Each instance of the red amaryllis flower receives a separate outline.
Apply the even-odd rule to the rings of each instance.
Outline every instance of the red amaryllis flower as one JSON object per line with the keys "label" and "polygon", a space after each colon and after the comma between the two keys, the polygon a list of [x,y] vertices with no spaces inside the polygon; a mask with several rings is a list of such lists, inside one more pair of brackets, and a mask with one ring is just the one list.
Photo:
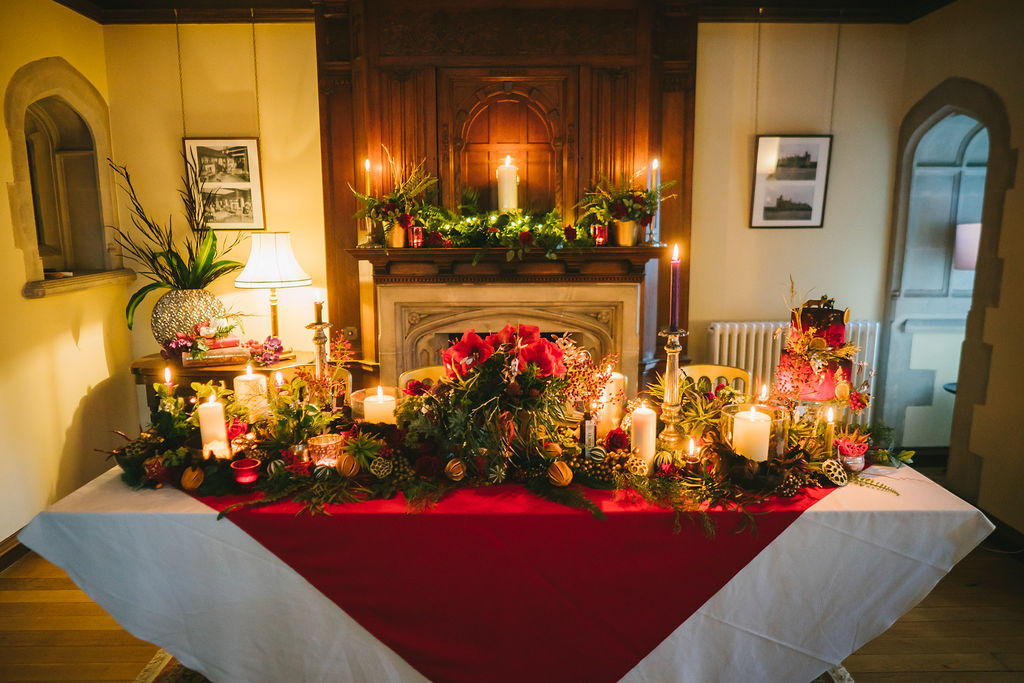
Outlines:
{"label": "red amaryllis flower", "polygon": [[531,344],[541,339],[538,325],[531,325],[521,324],[519,326],[518,333],[520,344]]}
{"label": "red amaryllis flower", "polygon": [[534,237],[532,233],[528,231],[520,231],[518,238],[519,244],[526,246],[532,245],[534,242]]}
{"label": "red amaryllis flower", "polygon": [[408,382],[402,390],[406,395],[413,396],[417,396],[425,394],[430,390],[432,383],[430,380],[422,381],[413,379]]}
{"label": "red amaryllis flower", "polygon": [[443,243],[443,239],[440,233],[435,231],[427,232],[425,236],[425,245],[428,247],[440,247]]}
{"label": "red amaryllis flower", "polygon": [[469,370],[486,361],[494,353],[494,348],[471,329],[466,330],[461,340],[444,351],[442,355],[442,360],[449,377],[465,376]]}
{"label": "red amaryllis flower", "polygon": [[558,346],[544,339],[540,339],[522,347],[519,352],[518,357],[521,367],[533,363],[537,369],[538,376],[543,377],[550,376],[563,377],[566,371],[566,367],[562,361],[564,353]]}
{"label": "red amaryllis flower", "polygon": [[627,209],[624,203],[620,200],[615,202],[611,207],[611,212],[614,218],[618,219],[622,219],[626,217],[627,213]]}
{"label": "red amaryllis flower", "polygon": [[527,325],[523,324],[519,325],[518,330],[511,324],[508,324],[498,332],[487,336],[485,342],[489,344],[495,349],[507,344],[513,344],[521,346],[535,342],[540,339],[539,327],[535,325]]}
{"label": "red amaryllis flower", "polygon": [[577,236],[577,231],[574,226],[568,225],[570,226],[565,226],[563,230],[566,241],[570,242],[576,240]]}
{"label": "red amaryllis flower", "polygon": [[609,431],[605,439],[604,445],[607,451],[624,450],[628,450],[630,441],[627,433],[621,429],[616,428]]}
{"label": "red amaryllis flower", "polygon": [[409,228],[413,223],[413,219],[411,215],[407,213],[401,213],[397,219],[397,223],[403,228]]}

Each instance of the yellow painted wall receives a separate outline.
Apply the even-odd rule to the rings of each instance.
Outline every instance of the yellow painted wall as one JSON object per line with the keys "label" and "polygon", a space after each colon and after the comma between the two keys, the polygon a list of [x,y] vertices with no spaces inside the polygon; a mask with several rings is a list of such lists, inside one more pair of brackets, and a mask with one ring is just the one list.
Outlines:
{"label": "yellow painted wall", "polygon": [[[983,458],[978,505],[1024,532],[1024,507],[1020,503],[1024,474],[1024,408],[1020,397],[1024,374],[1024,356],[1021,343],[1024,333],[1024,157],[1017,158],[1016,187],[1006,193],[998,255],[1004,260],[998,306],[987,309],[983,338],[992,348],[986,404],[975,408],[971,425],[954,425],[954,429],[970,429],[970,450]],[[908,32],[906,80],[902,110],[907,110],[938,84],[950,77],[966,77],[992,89],[1001,97],[1008,113],[1012,148],[1024,148],[1024,5],[1017,0],[961,0],[910,24]],[[965,369],[977,366],[977,358],[963,358]]]}
{"label": "yellow painted wall", "polygon": [[[129,367],[131,356],[130,340],[122,319],[127,290],[122,283],[36,300],[23,299],[21,290],[26,280],[23,253],[15,247],[14,232],[6,188],[13,179],[10,147],[5,129],[0,144],[0,184],[4,196],[0,203],[0,385],[0,540],[14,533],[45,506],[73,490],[110,466],[93,448],[113,448],[119,441],[112,428],[133,429],[138,422]],[[0,92],[5,92],[15,70],[44,57],[61,56],[87,78],[105,98],[108,91],[102,27],[54,2],[34,0],[5,0],[0,6]]]}
{"label": "yellow painted wall", "polygon": [[[182,137],[259,137],[267,230],[290,232],[297,261],[313,279],[313,287],[279,290],[281,336],[286,345],[299,349],[312,349],[312,333],[304,328],[313,318],[313,301],[325,297],[324,227],[314,29],[312,23],[256,24],[255,31],[256,60],[254,70],[252,26],[248,24],[172,25],[105,26],[114,154],[117,162],[127,166],[146,209],[155,217],[174,216],[174,221],[184,227],[178,194],[183,167]],[[270,332],[268,291],[240,290],[233,287],[235,274],[230,274],[209,287],[233,311],[246,314],[244,338],[264,339]],[[158,351],[148,325],[155,295],[139,308],[132,339],[137,355]],[[249,255],[248,238],[229,255],[245,263]],[[218,232],[221,241],[231,241],[234,231]],[[182,77],[179,81],[178,42],[179,35]]]}
{"label": "yellow painted wall", "polygon": [[[712,320],[785,320],[788,314],[789,277],[794,278],[799,294],[828,294],[850,310],[854,319],[880,320],[882,311],[897,133],[902,114],[903,65],[906,27],[894,25],[843,25],[839,32],[834,24],[762,24],[758,49],[758,25],[738,23],[699,25],[695,132],[689,353],[696,362],[708,362],[707,325]],[[829,134],[833,137],[823,229],[749,229],[749,220],[756,134]],[[833,116],[833,74],[836,81]]]}

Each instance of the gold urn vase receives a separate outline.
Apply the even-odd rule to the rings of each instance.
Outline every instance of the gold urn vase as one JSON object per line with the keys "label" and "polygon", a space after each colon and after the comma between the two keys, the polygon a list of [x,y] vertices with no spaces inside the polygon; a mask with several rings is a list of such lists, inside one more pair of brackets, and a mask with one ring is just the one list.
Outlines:
{"label": "gold urn vase", "polygon": [[616,238],[616,242],[619,246],[630,247],[636,245],[638,241],[638,225],[637,221],[615,221],[613,225]]}

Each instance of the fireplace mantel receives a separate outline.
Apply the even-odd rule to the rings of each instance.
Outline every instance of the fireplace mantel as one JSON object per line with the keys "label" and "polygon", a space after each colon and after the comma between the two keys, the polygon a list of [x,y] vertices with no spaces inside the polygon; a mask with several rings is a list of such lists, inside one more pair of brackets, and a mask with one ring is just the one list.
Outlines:
{"label": "fireplace mantel", "polygon": [[522,260],[507,260],[505,249],[492,248],[483,253],[473,248],[409,248],[393,249],[362,247],[346,250],[354,259],[367,261],[372,265],[374,284],[522,282],[643,282],[649,263],[668,254],[665,247],[606,247],[560,250],[554,260],[546,258],[541,251],[527,252]]}

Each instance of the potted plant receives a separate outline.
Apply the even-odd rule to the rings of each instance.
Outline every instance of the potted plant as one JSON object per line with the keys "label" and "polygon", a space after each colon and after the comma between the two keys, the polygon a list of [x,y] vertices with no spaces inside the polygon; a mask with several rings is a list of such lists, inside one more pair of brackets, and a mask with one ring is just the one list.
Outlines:
{"label": "potted plant", "polygon": [[132,329],[136,308],[150,293],[162,289],[171,290],[159,298],[154,307],[151,324],[154,336],[160,344],[174,338],[176,334],[192,332],[196,324],[204,320],[225,317],[224,305],[204,288],[218,278],[241,268],[243,263],[222,258],[224,254],[239,243],[244,235],[240,232],[227,247],[222,249],[213,230],[208,227],[206,206],[208,198],[195,161],[185,156],[186,174],[182,179],[185,188],[179,191],[185,210],[185,217],[188,228],[182,241],[177,241],[170,218],[165,228],[148,215],[138,197],[127,168],[108,160],[109,165],[124,181],[121,187],[129,201],[134,230],[129,232],[114,226],[115,238],[127,257],[141,266],[139,274],[152,281],[130,296],[126,309],[127,326]]}
{"label": "potted plant", "polygon": [[380,223],[383,228],[382,242],[392,248],[400,248],[405,246],[406,232],[414,223],[415,217],[424,201],[424,193],[438,181],[424,168],[425,158],[404,174],[391,157],[388,150],[384,148],[392,175],[393,189],[379,197],[360,193],[350,186],[355,197],[363,203],[363,207],[354,216],[359,219],[367,218]]}
{"label": "potted plant", "polygon": [[581,222],[588,225],[609,225],[614,228],[619,246],[633,246],[638,240],[638,226],[645,228],[650,224],[662,200],[670,197],[664,197],[664,191],[675,183],[671,181],[646,190],[637,183],[638,175],[630,177],[623,175],[617,183],[613,184],[604,177],[591,188],[584,191],[582,199],[578,206],[582,209]]}

